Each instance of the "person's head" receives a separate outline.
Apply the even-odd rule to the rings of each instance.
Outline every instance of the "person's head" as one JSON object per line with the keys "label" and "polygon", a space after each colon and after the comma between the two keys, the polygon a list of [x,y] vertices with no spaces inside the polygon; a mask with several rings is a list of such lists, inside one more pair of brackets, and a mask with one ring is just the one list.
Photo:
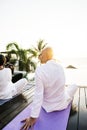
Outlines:
{"label": "person's head", "polygon": [[0,66],[4,65],[5,63],[5,59],[4,55],[0,54]]}
{"label": "person's head", "polygon": [[52,59],[53,57],[53,49],[50,47],[45,47],[47,48],[43,49],[38,58],[39,58],[40,62],[43,64],[47,62],[47,61]]}

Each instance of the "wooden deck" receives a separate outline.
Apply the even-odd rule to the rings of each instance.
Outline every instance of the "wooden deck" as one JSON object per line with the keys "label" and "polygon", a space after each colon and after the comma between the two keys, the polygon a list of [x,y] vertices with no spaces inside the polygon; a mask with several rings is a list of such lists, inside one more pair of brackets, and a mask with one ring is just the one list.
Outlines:
{"label": "wooden deck", "polygon": [[[23,94],[18,96],[11,100],[0,106],[0,130],[2,130],[3,127],[7,124],[18,114],[32,102],[32,98],[34,93],[34,88],[32,85],[32,87],[24,92],[23,93]],[[21,96],[24,95],[26,97],[27,101]]]}
{"label": "wooden deck", "polygon": [[77,108],[77,113],[74,115],[70,116],[67,128],[67,130],[87,130],[87,88],[85,87],[80,87],[78,91],[76,93],[74,97],[73,104],[76,104]]}
{"label": "wooden deck", "polygon": [[[34,87],[31,87],[31,88],[23,93],[24,97],[25,96],[27,100],[27,103],[21,96],[20,94],[18,97],[17,97],[8,102],[1,106],[0,107],[0,130],[2,130],[4,127],[5,126],[18,114],[32,102],[32,98],[34,94]],[[75,104],[77,107],[77,113],[69,117],[68,125],[67,126],[67,130],[87,130],[87,88],[85,87],[80,87],[76,93],[74,97],[73,104]]]}

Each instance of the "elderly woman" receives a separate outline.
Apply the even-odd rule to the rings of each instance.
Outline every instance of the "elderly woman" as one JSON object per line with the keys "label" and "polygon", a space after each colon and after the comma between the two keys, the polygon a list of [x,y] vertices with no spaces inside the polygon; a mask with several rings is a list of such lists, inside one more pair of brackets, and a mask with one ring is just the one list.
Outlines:
{"label": "elderly woman", "polygon": [[5,58],[1,53],[0,56],[0,101],[5,101],[12,98],[14,96],[20,93],[22,93],[23,89],[24,89],[28,82],[25,78],[21,79],[15,83],[12,82],[12,73],[10,68],[5,68]]}
{"label": "elderly woman", "polygon": [[53,52],[52,48],[48,47],[43,50],[42,51],[39,57],[40,62],[44,65],[39,66],[36,70],[35,74],[36,86],[34,98],[32,106],[31,113],[30,117],[29,117],[22,121],[24,122],[24,123],[21,129],[22,130],[26,130],[30,127],[35,123],[37,118],[38,118],[40,113],[41,107],[47,112],[49,112],[61,110],[65,109],[69,105],[72,100],[75,93],[78,87],[79,86],[74,85],[68,86],[66,91],[65,86],[65,77],[64,72],[62,67],[57,61],[53,59]]}

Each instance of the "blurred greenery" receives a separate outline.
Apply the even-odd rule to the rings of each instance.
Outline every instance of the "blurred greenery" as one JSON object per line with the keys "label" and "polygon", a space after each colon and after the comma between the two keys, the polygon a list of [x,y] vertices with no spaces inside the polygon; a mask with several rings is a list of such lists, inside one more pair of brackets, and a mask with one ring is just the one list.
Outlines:
{"label": "blurred greenery", "polygon": [[32,72],[34,72],[37,66],[38,62],[38,56],[42,50],[43,49],[47,46],[47,43],[43,42],[45,41],[41,39],[37,42],[37,46],[32,46],[31,48],[25,49],[21,48],[18,43],[14,42],[10,43],[7,44],[6,48],[7,56],[10,57],[10,63],[14,64],[14,66],[17,62],[18,63],[18,67],[19,71],[26,71],[27,73]]}

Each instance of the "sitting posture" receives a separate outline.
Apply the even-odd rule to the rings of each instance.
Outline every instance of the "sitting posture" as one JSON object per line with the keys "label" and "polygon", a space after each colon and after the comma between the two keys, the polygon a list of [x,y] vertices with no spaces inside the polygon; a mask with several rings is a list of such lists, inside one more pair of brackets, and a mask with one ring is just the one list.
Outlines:
{"label": "sitting posture", "polygon": [[0,55],[0,100],[6,100],[10,99],[16,95],[22,93],[23,89],[24,89],[28,82],[25,78],[20,79],[20,80],[15,83],[12,82],[12,73],[10,68],[6,68],[5,65],[5,60],[6,60],[4,56],[1,54]]}
{"label": "sitting posture", "polygon": [[31,113],[30,117],[29,117],[22,121],[24,123],[22,127],[21,126],[21,130],[28,130],[28,128],[34,125],[36,121],[39,116],[41,108],[42,107],[45,111],[49,113],[50,112],[57,111],[61,110],[66,109],[73,99],[73,97],[78,87],[78,86],[74,84],[69,86],[66,89],[65,86],[65,76],[64,71],[62,67],[57,61],[53,59],[53,51],[51,47],[48,47],[44,49],[39,56],[39,59],[42,64],[41,66],[38,66],[35,72],[35,78],[36,84],[35,89],[35,93],[32,106]]}

